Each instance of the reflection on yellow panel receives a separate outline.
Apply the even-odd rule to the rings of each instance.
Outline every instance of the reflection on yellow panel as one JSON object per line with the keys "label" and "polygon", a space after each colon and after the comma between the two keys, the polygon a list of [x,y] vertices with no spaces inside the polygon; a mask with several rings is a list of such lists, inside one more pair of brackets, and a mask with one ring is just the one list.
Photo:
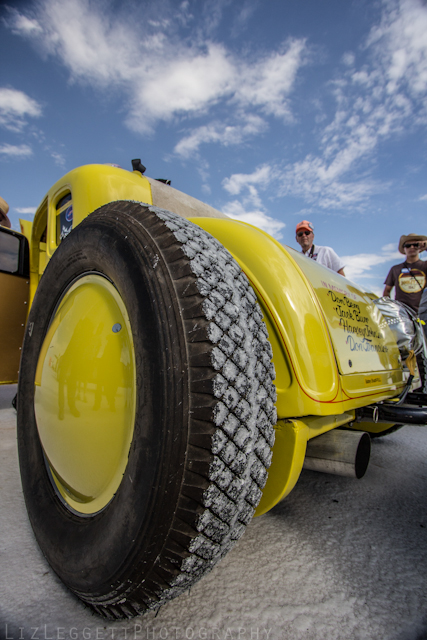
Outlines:
{"label": "reflection on yellow panel", "polygon": [[118,292],[107,279],[99,275],[88,275],[78,280],[64,295],[43,344],[37,368],[35,383],[35,411],[41,442],[57,487],[64,500],[78,512],[93,513],[104,507],[112,498],[119,485],[126,465],[130,443],[132,439],[135,410],[135,369],[132,333],[126,310]]}

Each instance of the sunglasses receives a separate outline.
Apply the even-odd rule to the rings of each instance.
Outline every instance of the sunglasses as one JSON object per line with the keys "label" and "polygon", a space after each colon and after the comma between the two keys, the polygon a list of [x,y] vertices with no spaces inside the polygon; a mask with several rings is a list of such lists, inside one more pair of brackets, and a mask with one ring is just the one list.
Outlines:
{"label": "sunglasses", "polygon": [[311,231],[302,231],[300,232],[296,233],[297,237],[302,237],[304,235],[309,235],[313,232]]}
{"label": "sunglasses", "polygon": [[418,248],[420,247],[420,243],[418,242],[415,242],[411,243],[406,243],[404,244],[404,248],[409,248],[411,247]]}

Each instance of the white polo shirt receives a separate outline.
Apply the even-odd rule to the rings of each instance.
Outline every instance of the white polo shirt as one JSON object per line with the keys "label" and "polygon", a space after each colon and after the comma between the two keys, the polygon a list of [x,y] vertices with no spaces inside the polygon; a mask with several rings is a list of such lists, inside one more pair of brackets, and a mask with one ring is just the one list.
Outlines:
{"label": "white polo shirt", "polygon": [[[325,246],[320,246],[313,244],[311,248],[307,252],[302,251],[303,255],[317,261],[320,264],[336,272],[345,267],[345,265],[339,257],[332,248]],[[314,248],[314,250],[311,255],[311,249]]]}

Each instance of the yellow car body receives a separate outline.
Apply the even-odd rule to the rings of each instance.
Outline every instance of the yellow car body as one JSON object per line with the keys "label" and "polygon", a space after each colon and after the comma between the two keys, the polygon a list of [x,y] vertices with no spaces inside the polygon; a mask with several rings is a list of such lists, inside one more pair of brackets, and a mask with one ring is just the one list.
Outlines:
{"label": "yellow car body", "polygon": [[[130,172],[111,165],[86,165],[67,173],[49,191],[35,214],[34,223],[22,223],[22,231],[29,243],[30,259],[28,308],[30,307],[45,268],[64,236],[92,212],[108,202],[130,200],[166,208],[187,218],[216,238],[234,257],[248,278],[257,296],[268,329],[276,375],[278,420],[272,462],[257,514],[265,513],[292,490],[301,472],[309,439],[341,426],[360,429],[355,420],[355,409],[398,396],[404,387],[409,374],[404,368],[393,335],[369,296],[350,281],[281,244],[258,228],[233,220],[161,183],[146,177],[137,171]],[[105,467],[93,465],[94,478],[87,480],[90,486],[109,481]],[[87,437],[82,433],[72,436],[69,447],[79,449],[79,439]],[[364,422],[364,430],[378,431],[388,426]],[[68,230],[64,226],[64,211],[69,211],[73,211]],[[116,442],[106,446],[107,456],[118,447]],[[79,367],[93,367],[87,359],[78,362]],[[114,463],[119,478],[124,461]],[[125,424],[123,441],[127,441],[129,435]],[[113,479],[111,492],[115,490],[117,478]]]}
{"label": "yellow car body", "polygon": [[0,334],[2,338],[0,365],[0,384],[11,384],[17,382],[19,369],[20,358],[26,320],[28,315],[29,307],[29,254],[28,241],[24,235],[12,230],[0,227],[1,232],[0,237]]}

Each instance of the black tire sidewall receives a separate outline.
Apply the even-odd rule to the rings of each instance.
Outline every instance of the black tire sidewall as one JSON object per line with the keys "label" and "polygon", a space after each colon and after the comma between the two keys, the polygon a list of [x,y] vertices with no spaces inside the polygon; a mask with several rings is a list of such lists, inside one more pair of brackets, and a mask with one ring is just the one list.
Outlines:
{"label": "black tire sidewall", "polygon": [[[52,257],[40,282],[30,315],[23,348],[18,397],[18,445],[23,489],[30,520],[40,546],[49,563],[71,589],[83,597],[86,591],[93,595],[111,592],[112,586],[133,573],[133,557],[144,547],[145,572],[148,573],[160,551],[172,522],[183,476],[188,434],[188,369],[180,315],[168,270],[152,237],[133,217],[122,214],[111,224],[115,208],[107,204],[107,211],[92,214],[65,239]],[[38,434],[34,408],[34,380],[39,354],[48,328],[60,299],[73,282],[90,273],[100,273],[109,279],[119,292],[128,313],[134,341],[137,403],[134,431],[127,468],[115,497],[101,512],[89,517],[77,515],[64,505],[50,478]],[[140,565],[136,570],[141,581]]]}

